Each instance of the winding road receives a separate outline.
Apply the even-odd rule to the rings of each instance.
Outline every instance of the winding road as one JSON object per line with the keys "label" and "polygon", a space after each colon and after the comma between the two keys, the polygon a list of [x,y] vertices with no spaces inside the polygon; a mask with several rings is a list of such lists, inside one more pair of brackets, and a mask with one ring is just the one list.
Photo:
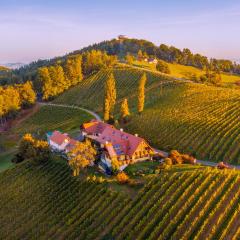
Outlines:
{"label": "winding road", "polygon": [[73,105],[61,104],[47,103],[43,102],[39,102],[40,105],[52,106],[61,107],[76,109],[84,111],[88,113],[93,116],[96,120],[101,121],[102,121],[101,117],[96,113],[90,110],[80,107]]}

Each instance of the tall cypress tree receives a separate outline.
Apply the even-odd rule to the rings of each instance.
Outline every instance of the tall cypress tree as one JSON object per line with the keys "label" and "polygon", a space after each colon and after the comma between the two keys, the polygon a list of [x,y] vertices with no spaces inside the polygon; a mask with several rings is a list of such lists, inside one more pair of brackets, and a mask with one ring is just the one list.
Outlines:
{"label": "tall cypress tree", "polygon": [[109,100],[106,98],[104,102],[104,121],[109,121],[110,117],[110,111]]}
{"label": "tall cypress tree", "polygon": [[127,98],[125,98],[122,103],[121,106],[121,116],[123,119],[130,115],[128,104],[128,102]]}
{"label": "tall cypress tree", "polygon": [[139,82],[138,95],[138,112],[141,113],[143,111],[145,102],[145,85],[147,80],[146,73],[144,73],[141,78]]}
{"label": "tall cypress tree", "polygon": [[111,116],[113,115],[114,111],[114,109],[116,101],[116,90],[115,81],[113,73],[111,73],[109,77],[106,81],[105,86],[105,100],[107,99],[109,102],[109,112]]}

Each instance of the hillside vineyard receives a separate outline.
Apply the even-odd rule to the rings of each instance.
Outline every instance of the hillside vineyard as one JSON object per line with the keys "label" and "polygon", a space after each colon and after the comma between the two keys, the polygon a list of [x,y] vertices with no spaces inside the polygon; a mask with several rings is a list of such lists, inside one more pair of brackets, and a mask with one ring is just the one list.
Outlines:
{"label": "hillside vineyard", "polygon": [[[141,115],[136,114],[138,82],[144,71],[139,69],[128,67],[118,67],[113,69],[117,91],[117,105],[115,111],[117,114],[123,99],[127,97],[132,114],[131,121],[124,127],[131,133],[138,133],[149,141],[152,145],[164,150],[178,149],[184,152],[189,152],[196,155],[199,159],[215,161],[225,161],[234,164],[239,164],[240,144],[239,120],[240,112],[240,94],[238,90],[193,83],[187,81],[175,79],[155,72],[145,71],[147,75],[145,109]],[[59,103],[71,104],[83,106],[101,113],[104,96],[104,83],[107,77],[111,74],[111,70],[103,70],[92,76],[54,100],[54,102]]]}
{"label": "hillside vineyard", "polygon": [[240,182],[239,174],[232,172],[221,172],[210,170],[187,172],[164,173],[160,176],[152,178],[132,200],[127,194],[110,190],[107,183],[100,184],[87,182],[71,176],[69,168],[62,162],[49,162],[42,166],[36,167],[26,162],[13,169],[5,171],[0,177],[1,190],[0,196],[2,208],[0,210],[0,239],[7,239],[77,239],[166,239],[238,239],[240,226],[240,206],[239,202],[240,192],[239,186]]}

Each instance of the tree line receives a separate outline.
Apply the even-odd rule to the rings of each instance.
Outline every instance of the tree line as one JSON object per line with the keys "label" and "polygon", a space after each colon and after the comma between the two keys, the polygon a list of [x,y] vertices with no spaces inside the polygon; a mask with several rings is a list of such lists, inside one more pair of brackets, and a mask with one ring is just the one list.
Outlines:
{"label": "tree line", "polygon": [[79,51],[75,51],[75,53],[79,53],[95,49],[96,50],[106,51],[107,54],[120,56],[118,57],[123,58],[130,54],[137,57],[140,51],[144,57],[155,57],[162,60],[172,63],[176,63],[189,66],[193,66],[201,69],[210,68],[210,66],[216,70],[231,73],[240,74],[240,65],[236,63],[229,60],[211,58],[210,61],[207,57],[197,53],[197,54],[192,53],[187,47],[182,50],[173,46],[167,46],[166,44],[162,44],[158,46],[149,41],[144,40],[132,39],[125,39],[121,41],[114,39],[109,41],[104,41],[98,44],[94,44]]}
{"label": "tree line", "polygon": [[118,59],[114,56],[109,56],[104,52],[93,50],[80,55],[80,54],[68,56],[64,61],[59,61],[49,66],[40,67],[38,70],[37,75],[36,87],[41,94],[43,99],[46,100],[50,99],[58,95],[63,92],[70,87],[75,85],[79,83],[83,80],[83,77],[98,71],[103,68],[109,67],[114,64]]}
{"label": "tree line", "polygon": [[8,119],[14,117],[16,114],[21,108],[25,108],[30,106],[34,104],[36,100],[36,95],[31,82],[27,81],[29,82],[27,82],[23,84],[10,85],[6,86],[0,86],[0,122],[3,123]]}

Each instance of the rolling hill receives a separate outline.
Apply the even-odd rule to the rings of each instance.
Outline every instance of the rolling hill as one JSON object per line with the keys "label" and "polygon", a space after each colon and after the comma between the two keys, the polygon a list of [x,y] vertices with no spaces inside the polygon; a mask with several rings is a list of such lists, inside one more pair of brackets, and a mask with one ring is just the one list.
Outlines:
{"label": "rolling hill", "polygon": [[0,239],[85,239],[207,239],[237,239],[240,235],[240,207],[239,203],[240,191],[239,187],[240,179],[239,173],[218,171],[205,169],[205,171],[191,169],[183,171],[165,170],[159,175],[149,175],[145,179],[145,185],[140,189],[133,186],[122,186],[112,182],[95,183],[87,181],[84,175],[78,178],[71,176],[70,170],[65,163],[58,159],[39,166],[34,165],[30,162],[25,162],[12,169],[0,174],[0,206]]}
{"label": "rolling hill", "polygon": [[[132,114],[132,119],[124,128],[133,133],[138,133],[145,138],[154,146],[166,150],[177,149],[195,154],[199,159],[215,161],[226,161],[231,163],[240,164],[239,154],[240,152],[239,140],[240,136],[239,125],[240,107],[239,109],[240,94],[239,90],[210,86],[177,80],[168,76],[146,70],[148,78],[146,86],[146,95],[145,110],[142,115],[136,114],[137,96],[138,80],[145,70],[128,67],[118,67],[113,69],[114,75],[116,80],[117,96],[117,100],[116,115],[119,111],[119,106],[123,98],[128,98]],[[112,70],[103,70],[98,73],[85,80],[77,86],[69,90],[53,101],[56,103],[62,103],[83,106],[101,113],[104,93],[104,82]]]}

